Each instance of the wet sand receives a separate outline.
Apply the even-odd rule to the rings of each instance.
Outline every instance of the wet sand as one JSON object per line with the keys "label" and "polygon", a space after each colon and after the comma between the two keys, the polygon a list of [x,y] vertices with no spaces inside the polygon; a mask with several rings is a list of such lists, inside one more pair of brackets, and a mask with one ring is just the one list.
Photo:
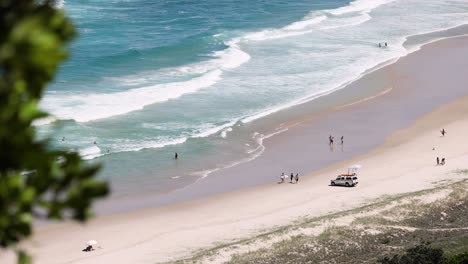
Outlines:
{"label": "wet sand", "polygon": [[[451,173],[456,169],[466,169],[468,157],[468,142],[462,138],[468,131],[468,78],[467,72],[468,38],[463,37],[435,42],[393,64],[369,74],[346,88],[321,100],[335,100],[337,107],[312,115],[303,114],[284,124],[287,131],[265,140],[266,151],[255,160],[215,173],[186,188],[165,195],[138,200],[141,207],[161,207],[99,217],[84,225],[68,223],[38,227],[34,238],[25,245],[34,253],[35,263],[153,263],[186,255],[194,250],[250,236],[264,230],[287,224],[306,216],[310,217],[352,208],[367,203],[382,196],[430,188],[437,181],[458,179],[462,176]],[[359,186],[355,188],[329,187],[329,180],[346,170],[347,164],[362,163]],[[278,184],[280,172],[301,174],[300,184]],[[354,98],[345,95],[370,86],[380,86],[379,92],[363,98]],[[90,253],[81,252],[84,241],[95,238],[103,247]],[[345,137],[343,148],[336,143],[332,151],[327,143],[331,133],[338,144],[341,135]],[[435,166],[435,156],[447,157],[447,166]],[[1,263],[13,263],[11,254],[0,252]],[[319,107],[312,102],[290,111],[304,112],[308,108]],[[441,137],[439,131],[443,126],[448,132],[447,137]],[[125,209],[131,202],[119,204],[119,209]],[[276,118],[287,113],[277,113]]]}

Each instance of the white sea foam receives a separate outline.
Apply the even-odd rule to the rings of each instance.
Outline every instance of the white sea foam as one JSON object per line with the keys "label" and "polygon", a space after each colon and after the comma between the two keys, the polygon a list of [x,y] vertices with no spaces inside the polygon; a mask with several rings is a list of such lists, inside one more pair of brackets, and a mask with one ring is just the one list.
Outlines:
{"label": "white sea foam", "polygon": [[250,60],[250,55],[242,50],[239,46],[240,39],[236,38],[232,40],[225,43],[230,47],[221,51],[215,52],[214,55],[218,57],[217,62],[221,67],[221,69],[233,69],[238,67]]}
{"label": "white sea foam", "polygon": [[[59,119],[70,119],[80,122],[86,122],[110,117],[123,114],[142,109],[146,106],[151,104],[164,102],[187,94],[196,92],[201,89],[212,86],[222,78],[223,71],[233,69],[238,67],[250,60],[250,55],[239,48],[239,39],[234,39],[227,42],[228,48],[224,50],[215,52],[213,55],[214,59],[208,61],[185,66],[174,69],[165,69],[164,71],[173,74],[177,71],[179,76],[183,74],[197,75],[203,74],[186,81],[152,85],[147,86],[114,93],[104,93],[78,94],[74,95],[55,93],[51,93],[47,95],[42,103],[42,107],[51,112]],[[139,76],[126,76],[113,79],[119,82],[123,82],[129,85],[135,85],[144,84],[155,79]]]}
{"label": "white sea foam", "polygon": [[[353,78],[353,77],[343,82],[335,84],[331,84],[329,89],[324,90],[293,100],[286,103],[271,107],[265,110],[260,111],[252,114],[246,117],[241,120],[242,123],[249,123],[253,121],[270,115],[291,107],[303,104],[310,101],[321,97],[329,94],[346,86],[356,80],[360,78],[368,72],[365,71]],[[377,61],[374,66],[378,65]]]}
{"label": "white sea foam", "polygon": [[159,102],[163,102],[174,99],[186,94],[195,92],[203,88],[211,86],[221,79],[222,70],[214,70],[201,76],[188,81],[155,85],[147,87],[132,89],[127,91],[107,94],[92,94],[66,95],[54,94],[45,98],[43,107],[53,113],[57,117],[61,119],[72,119],[79,122],[86,122],[98,119],[106,118],[127,113],[136,110],[141,110],[145,106]]}
{"label": "white sea foam", "polygon": [[34,126],[41,126],[53,123],[54,122],[57,120],[56,118],[52,116],[49,116],[47,117],[35,120],[32,124]]}
{"label": "white sea foam", "polygon": [[317,24],[323,21],[328,18],[324,15],[317,16],[319,17],[306,18],[303,20],[295,22],[285,27],[284,28],[284,29],[289,30],[300,30],[310,26],[313,25]]}
{"label": "white sea foam", "polygon": [[[108,145],[109,149],[112,149],[112,153],[139,151],[145,149],[149,149],[162,148],[168,146],[182,144],[191,138],[204,138],[219,133],[221,137],[225,137],[227,132],[232,131],[232,126],[238,122],[236,121],[232,121],[218,126],[210,124],[201,126],[198,128],[198,132],[181,137],[159,137],[157,140],[151,139],[120,140],[114,143]],[[106,153],[101,153],[101,150],[95,146],[87,148],[78,151],[84,159],[92,159],[103,155]],[[165,126],[150,124],[144,124],[143,126],[147,128],[160,129],[166,128]],[[184,128],[190,125],[188,124],[180,124],[176,127]]]}
{"label": "white sea foam", "polygon": [[359,12],[365,12],[367,13],[376,8],[382,5],[390,3],[395,1],[397,0],[358,0],[351,2],[349,5],[334,9],[328,10],[325,11],[333,15],[343,15],[348,13]]}
{"label": "white sea foam", "polygon": [[[239,121],[231,121],[225,124],[217,126],[212,124],[201,125],[195,130],[198,130],[190,135],[179,137],[170,137],[166,136],[158,137],[156,140],[151,138],[137,139],[118,140],[114,143],[105,144],[107,148],[112,150],[112,153],[126,152],[139,151],[145,149],[151,149],[162,148],[168,146],[182,144],[193,138],[204,138],[219,133],[221,137],[225,137],[227,132],[232,131],[232,127]],[[101,150],[95,146],[78,150],[80,154],[84,159],[92,159],[103,156],[108,153],[101,153]],[[142,126],[146,128],[168,130],[178,128],[188,128],[191,124],[169,124],[168,126],[164,125],[152,124],[145,123]]]}
{"label": "white sea foam", "polygon": [[[249,156],[236,161],[234,161],[225,165],[220,166],[216,168],[200,171],[192,173],[192,175],[199,176],[199,180],[206,177],[214,172],[236,166],[243,163],[249,162],[261,156],[266,149],[263,143],[265,139],[267,139],[273,136],[284,132],[288,130],[288,128],[280,128],[271,133],[266,135],[255,132],[253,133],[252,138],[256,141],[257,145],[255,148],[246,150],[246,152]],[[249,143],[244,145],[250,147]]]}
{"label": "white sea foam", "polygon": [[177,138],[161,138],[157,140],[147,139],[132,140],[124,141],[120,141],[112,145],[113,152],[126,152],[139,151],[144,149],[148,149],[161,148],[168,146],[182,144],[186,142],[188,138],[186,137],[181,137]]}
{"label": "white sea foam", "polygon": [[232,129],[233,128],[229,127],[225,129],[221,132],[220,137],[225,138],[227,137],[227,133],[232,131]]}
{"label": "white sea foam", "polygon": [[215,134],[224,129],[232,127],[237,121],[238,120],[235,120],[219,126],[211,127],[208,128],[199,133],[196,134],[191,137],[195,138],[197,138],[206,137]]}
{"label": "white sea foam", "polygon": [[[316,30],[353,26],[363,23],[371,19],[369,13],[374,9],[386,4],[396,1],[397,0],[356,0],[348,5],[340,8],[321,11],[313,11],[301,21],[298,21],[279,29],[267,29],[262,31],[250,33],[244,36],[245,40],[261,41],[298,36],[308,34],[313,32]],[[354,16],[348,17],[348,13],[358,13]],[[328,19],[329,14],[330,15],[334,16],[333,19]]]}
{"label": "white sea foam", "polygon": [[373,18],[369,15],[370,14],[365,12],[356,16],[341,18],[340,19],[336,21],[332,21],[326,25],[324,25],[319,29],[323,30],[338,29],[338,28],[351,27],[359,25],[364,23],[372,19]]}
{"label": "white sea foam", "polygon": [[88,147],[81,149],[79,149],[78,152],[82,158],[88,160],[93,159],[102,155],[101,152],[100,148],[95,145],[93,146]]}
{"label": "white sea foam", "polygon": [[249,33],[244,36],[243,40],[251,41],[249,40],[258,41],[271,40],[276,39],[302,35],[307,34],[314,31],[316,29],[311,28],[311,26],[319,24],[328,18],[324,15],[317,16],[313,13],[313,17],[305,18],[304,20],[298,21],[279,29],[268,29],[257,32]]}

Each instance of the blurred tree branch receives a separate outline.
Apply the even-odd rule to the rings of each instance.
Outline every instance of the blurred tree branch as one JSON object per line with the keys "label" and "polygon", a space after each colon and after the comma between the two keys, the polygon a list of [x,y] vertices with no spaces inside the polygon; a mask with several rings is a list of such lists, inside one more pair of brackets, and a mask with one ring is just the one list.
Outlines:
{"label": "blurred tree branch", "polygon": [[[95,178],[99,166],[86,165],[77,153],[51,149],[47,140],[37,140],[33,122],[48,115],[39,109],[38,105],[46,86],[53,78],[61,62],[67,58],[67,44],[75,35],[74,27],[61,10],[55,9],[53,1],[17,0],[0,0],[0,247],[16,247],[18,242],[31,235],[32,221],[38,214],[48,219],[63,219],[68,218],[83,221],[89,217],[91,204],[97,198],[105,196],[108,192],[108,184]],[[18,253],[18,262],[29,263],[30,259],[24,251]]]}

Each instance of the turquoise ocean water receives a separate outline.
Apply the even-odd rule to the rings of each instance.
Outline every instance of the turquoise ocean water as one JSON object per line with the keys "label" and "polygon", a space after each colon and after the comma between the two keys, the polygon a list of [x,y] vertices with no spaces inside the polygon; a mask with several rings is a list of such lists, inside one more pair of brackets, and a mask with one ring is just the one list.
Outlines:
{"label": "turquoise ocean water", "polygon": [[[131,195],[143,192],[162,192],[187,185],[214,170],[253,158],[263,152],[262,140],[267,136],[248,129],[250,124],[275,112],[316,98],[324,94],[342,87],[376,65],[404,55],[419,47],[402,47],[408,36],[451,28],[468,22],[468,0],[358,0],[353,2],[341,0],[299,0],[295,1],[273,0],[202,0],[198,1],[178,0],[68,0],[58,4],[72,18],[80,34],[71,46],[71,57],[61,68],[56,79],[47,92],[41,106],[54,116],[37,124],[41,136],[51,136],[53,146],[79,151],[86,160],[101,162],[104,166],[100,176],[112,180],[115,196]],[[388,42],[390,46],[384,49],[376,47],[379,42]],[[175,151],[181,154],[178,162],[172,159]]]}

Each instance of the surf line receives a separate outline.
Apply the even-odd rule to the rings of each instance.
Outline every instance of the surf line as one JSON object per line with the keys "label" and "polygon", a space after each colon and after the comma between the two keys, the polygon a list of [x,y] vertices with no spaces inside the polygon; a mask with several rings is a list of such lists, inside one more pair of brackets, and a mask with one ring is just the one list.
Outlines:
{"label": "surf line", "polygon": [[391,87],[387,89],[376,95],[364,98],[354,102],[347,104],[336,107],[335,109],[338,110],[351,106],[357,104],[365,102],[376,98],[380,96],[384,95],[388,93],[392,90],[393,90],[393,87]]}

